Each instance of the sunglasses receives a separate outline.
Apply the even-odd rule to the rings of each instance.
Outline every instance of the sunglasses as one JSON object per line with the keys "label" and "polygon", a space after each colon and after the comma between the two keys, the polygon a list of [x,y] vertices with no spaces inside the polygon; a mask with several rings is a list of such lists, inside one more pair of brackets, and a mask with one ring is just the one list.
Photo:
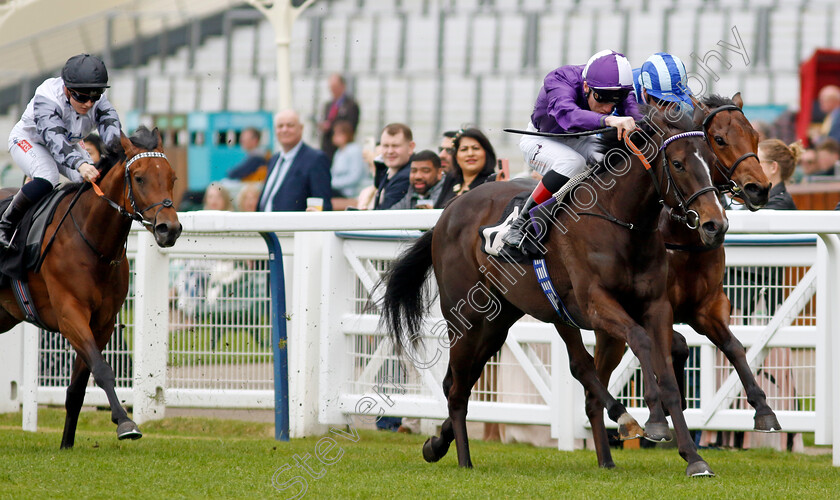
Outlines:
{"label": "sunglasses", "polygon": [[597,89],[599,90],[592,89],[592,93],[595,100],[600,103],[613,103],[617,104],[623,101],[629,95],[629,89],[618,89],[614,90],[606,89]]}
{"label": "sunglasses", "polygon": [[96,102],[101,97],[103,93],[103,89],[93,89],[88,93],[82,93],[72,89],[68,89],[70,94],[73,99],[81,104],[86,103],[90,101]]}

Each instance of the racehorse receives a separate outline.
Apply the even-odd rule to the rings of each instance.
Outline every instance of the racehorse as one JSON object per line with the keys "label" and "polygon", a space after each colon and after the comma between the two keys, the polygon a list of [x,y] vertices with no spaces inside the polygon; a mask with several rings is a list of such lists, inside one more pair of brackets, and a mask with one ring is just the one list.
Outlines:
{"label": "racehorse", "polygon": [[[744,348],[730,330],[730,303],[724,292],[725,251],[723,247],[705,248],[696,231],[691,231],[662,211],[659,227],[666,243],[669,270],[668,277],[668,293],[676,323],[688,323],[695,331],[708,337],[727,357],[735,368],[745,388],[748,401],[756,409],[754,430],[766,432],[782,429],[773,411],[767,403],[765,393],[758,385],[746,360]],[[722,187],[731,186],[751,210],[756,210],[766,203],[770,185],[760,165],[756,153],[759,136],[741,111],[744,102],[737,93],[731,100],[714,95],[695,103],[703,112],[703,121],[696,125],[705,132],[707,141],[718,160],[711,172],[714,183]],[[624,345],[603,332],[596,331],[595,361],[600,380],[607,386],[611,374],[623,357]],[[685,366],[689,351],[684,337],[674,330],[672,349],[673,368],[683,395]],[[600,462],[610,462],[610,452],[606,436],[592,429]]]}
{"label": "racehorse", "polygon": [[[48,329],[60,332],[76,350],[76,356],[66,398],[66,416],[61,448],[73,448],[78,416],[83,403],[90,374],[107,395],[119,439],[136,439],[143,436],[119,402],[115,390],[115,375],[101,353],[112,335],[116,316],[126,298],[129,282],[129,265],[125,249],[132,221],[140,221],[152,233],[159,247],[170,247],[175,243],[182,230],[172,200],[175,174],[164,154],[160,134],[142,127],[129,139],[123,135],[119,144],[109,145],[101,162],[101,197],[92,189],[81,190],[76,203],[71,207],[71,196],[66,196],[56,208],[56,217],[46,229],[41,249],[42,254],[53,237],[52,246],[43,258],[39,272],[28,272],[28,283],[38,315]],[[24,320],[24,314],[16,303],[11,287],[0,289],[0,331],[4,332]]]}
{"label": "racehorse", "polygon": [[[611,149],[594,173],[606,178],[586,181],[571,192],[570,199],[585,199],[587,195],[577,192],[585,185],[594,203],[576,202],[576,206],[596,207],[601,213],[554,209],[555,220],[546,243],[547,271],[575,324],[604,331],[629,344],[641,361],[647,383],[645,397],[650,402],[662,400],[672,416],[677,432],[680,455],[688,462],[687,475],[713,474],[690,438],[680,406],[680,398],[673,371],[663,355],[671,350],[672,310],[667,298],[665,248],[657,223],[663,205],[680,207],[685,219],[698,228],[705,245],[719,246],[728,226],[707,169],[714,157],[700,136],[680,134],[685,126],[667,121],[663,115],[650,108],[648,124],[660,131],[647,144],[655,153],[649,163],[643,154],[630,154],[621,146]],[[509,201],[526,189],[521,183],[488,183],[455,199],[444,211],[435,226],[401,255],[381,280],[385,285],[382,321],[400,352],[408,341],[416,345],[424,309],[424,284],[430,268],[434,269],[451,346],[449,364],[442,388],[448,400],[449,416],[443,423],[440,437],[432,437],[423,446],[424,459],[431,462],[441,459],[455,439],[459,466],[472,467],[465,425],[469,394],[489,358],[502,347],[511,325],[525,314],[554,325],[567,345],[572,373],[587,390],[586,412],[594,428],[603,426],[603,405],[607,405],[609,417],[621,423],[635,422],[596,379],[593,359],[584,348],[579,330],[560,321],[552,305],[542,294],[535,271],[482,253],[479,242],[479,227],[497,222]],[[645,434],[667,432],[667,423],[661,406],[652,407]],[[611,461],[603,467],[615,467]]]}

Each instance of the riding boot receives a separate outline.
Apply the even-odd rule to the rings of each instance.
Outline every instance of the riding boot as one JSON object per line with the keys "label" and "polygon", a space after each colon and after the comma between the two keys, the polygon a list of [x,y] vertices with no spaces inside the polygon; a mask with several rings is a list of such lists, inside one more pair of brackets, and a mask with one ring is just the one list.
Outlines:
{"label": "riding boot", "polygon": [[518,249],[523,243],[525,236],[526,225],[530,219],[529,211],[535,206],[547,201],[552,195],[558,191],[568,182],[569,178],[553,170],[546,173],[545,175],[523,206],[518,216],[512,223],[509,229],[502,238],[502,242],[507,245]]}
{"label": "riding boot", "polygon": [[0,245],[4,249],[15,249],[11,242],[18,224],[28,209],[32,204],[31,200],[20,190],[14,197],[0,219]]}

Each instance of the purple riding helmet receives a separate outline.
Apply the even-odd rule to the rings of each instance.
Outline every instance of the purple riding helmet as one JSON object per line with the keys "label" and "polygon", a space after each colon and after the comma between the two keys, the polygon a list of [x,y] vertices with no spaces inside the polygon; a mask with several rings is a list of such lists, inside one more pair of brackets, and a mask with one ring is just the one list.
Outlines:
{"label": "purple riding helmet", "polygon": [[584,80],[591,90],[595,92],[595,97],[598,102],[621,102],[633,88],[633,74],[631,65],[623,54],[610,50],[603,50],[593,55],[584,67],[582,75]]}

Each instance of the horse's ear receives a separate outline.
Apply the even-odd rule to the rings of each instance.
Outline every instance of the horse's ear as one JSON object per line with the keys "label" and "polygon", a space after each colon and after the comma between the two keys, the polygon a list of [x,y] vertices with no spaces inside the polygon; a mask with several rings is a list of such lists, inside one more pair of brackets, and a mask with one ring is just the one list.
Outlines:
{"label": "horse's ear", "polygon": [[163,141],[162,136],[157,126],[152,131],[153,133],[157,139],[157,147],[154,149],[158,151],[163,151]]}
{"label": "horse's ear", "polygon": [[737,93],[733,95],[732,100],[735,105],[739,108],[743,108],[743,101],[740,92],[737,92]]}
{"label": "horse's ear", "polygon": [[121,131],[120,142],[126,155],[129,156],[134,156],[136,148],[127,136]]}
{"label": "horse's ear", "polygon": [[694,104],[694,108],[692,118],[694,125],[698,127],[701,126],[704,120],[708,113],[708,108],[700,102],[696,100],[692,95],[691,97],[692,101]]}

